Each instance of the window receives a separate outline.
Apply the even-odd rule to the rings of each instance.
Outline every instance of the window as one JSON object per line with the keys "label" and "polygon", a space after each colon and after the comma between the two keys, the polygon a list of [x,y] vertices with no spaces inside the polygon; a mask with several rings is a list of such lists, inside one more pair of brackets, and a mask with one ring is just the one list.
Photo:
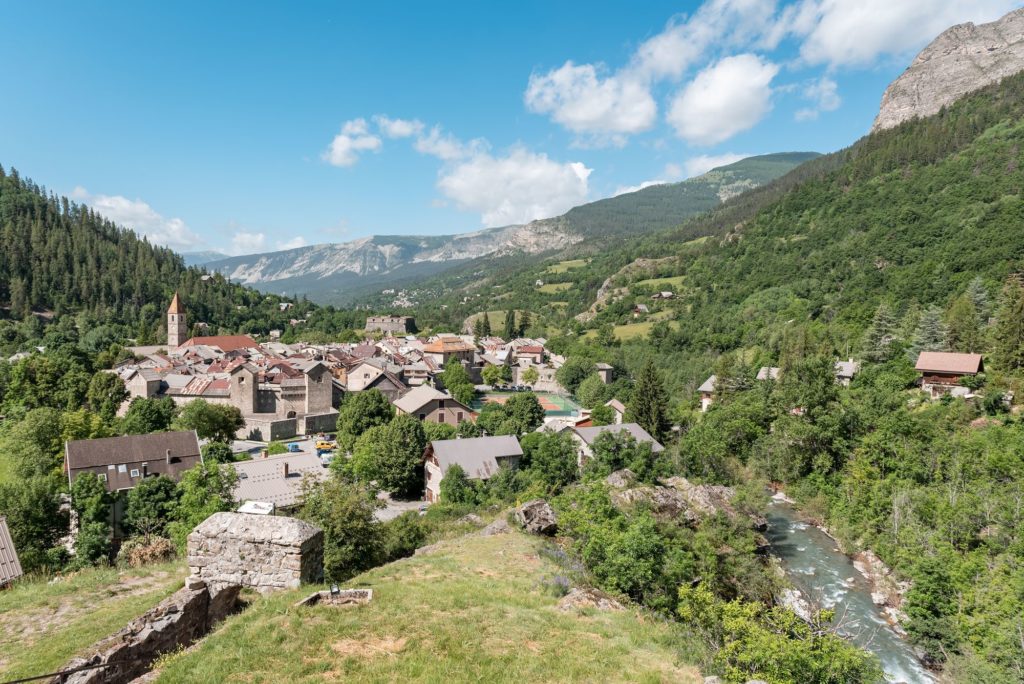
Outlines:
{"label": "window", "polygon": [[117,472],[123,474],[127,472],[127,466],[122,464],[117,466]]}
{"label": "window", "polygon": [[102,480],[103,482],[107,482],[107,474],[105,473],[100,473],[99,475],[98,473],[98,478]]}
{"label": "window", "polygon": [[438,423],[444,423],[445,421],[445,415],[443,411],[442,411],[438,413]]}
{"label": "window", "polygon": [[456,414],[457,418],[457,422],[463,422],[464,418],[464,412],[460,411]]}
{"label": "window", "polygon": [[130,472],[130,477],[135,478],[139,477],[140,473],[141,472],[137,469],[132,469]]}
{"label": "window", "polygon": [[426,418],[426,414],[424,413],[420,413],[419,415],[419,419],[423,422]]}
{"label": "window", "polygon": [[113,470],[115,467],[115,465],[111,464],[107,466],[108,470]]}

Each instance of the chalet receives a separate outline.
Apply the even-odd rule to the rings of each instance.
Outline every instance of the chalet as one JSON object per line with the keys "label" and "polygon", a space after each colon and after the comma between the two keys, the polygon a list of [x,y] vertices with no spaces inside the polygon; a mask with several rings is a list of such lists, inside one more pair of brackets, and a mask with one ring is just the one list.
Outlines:
{"label": "chalet", "polygon": [[517,361],[525,359],[530,363],[536,365],[542,364],[544,360],[544,347],[540,345],[529,345],[522,346],[515,350]]}
{"label": "chalet", "polygon": [[440,500],[440,483],[453,465],[459,465],[465,472],[469,479],[486,480],[493,476],[502,468],[516,467],[523,454],[519,441],[513,436],[489,436],[485,437],[445,440],[435,440],[428,444],[424,454],[426,500],[431,503]]}
{"label": "chalet", "polygon": [[629,433],[637,443],[649,443],[653,453],[661,453],[665,448],[637,423],[622,423],[616,425],[581,427],[575,427],[567,428],[572,439],[576,442],[578,451],[578,464],[581,468],[585,462],[593,457],[592,447],[595,440],[602,434],[607,432],[616,433]]}
{"label": "chalet", "polygon": [[860,364],[852,359],[845,361],[837,361],[834,365],[836,381],[843,386],[849,386],[853,378],[859,370]]}
{"label": "chalet", "polygon": [[778,380],[781,372],[781,369],[777,367],[761,367],[756,376],[756,380],[760,381],[769,380]]}
{"label": "chalet", "polygon": [[596,363],[596,371],[603,384],[608,384],[612,381],[612,377],[614,368],[610,365],[606,363]]}
{"label": "chalet", "polygon": [[636,318],[640,317],[641,315],[645,315],[649,313],[649,307],[645,304],[636,304],[633,309],[633,317]]}
{"label": "chalet", "polygon": [[67,441],[65,445],[64,469],[70,486],[79,475],[89,472],[95,473],[105,484],[108,491],[113,492],[132,489],[144,478],[164,475],[177,482],[184,472],[202,462],[196,431],[181,431],[105,438]]}
{"label": "chalet", "polygon": [[0,516],[0,589],[4,588],[23,575],[22,569],[5,517]]}
{"label": "chalet", "polygon": [[717,379],[715,375],[710,375],[705,381],[697,390],[701,398],[701,412],[706,412],[713,402]]}
{"label": "chalet", "polygon": [[457,425],[467,420],[472,420],[475,416],[473,411],[446,392],[442,392],[428,385],[420,385],[393,402],[398,415],[411,415],[417,417],[424,422]]}
{"label": "chalet", "polygon": [[968,394],[969,390],[961,385],[961,379],[972,377],[984,372],[983,360],[981,354],[971,353],[960,353],[924,351],[919,354],[915,368],[921,375],[921,388],[933,398],[937,398],[946,395],[962,396]]}
{"label": "chalet", "polygon": [[672,291],[660,291],[651,296],[651,300],[665,300],[674,299],[675,295]]}
{"label": "chalet", "polygon": [[311,453],[287,454],[238,462],[231,464],[239,477],[233,493],[235,500],[243,504],[247,502],[260,502],[272,504],[275,509],[288,509],[293,508],[300,503],[303,484],[305,480],[320,481],[328,477],[328,472],[316,455]]}

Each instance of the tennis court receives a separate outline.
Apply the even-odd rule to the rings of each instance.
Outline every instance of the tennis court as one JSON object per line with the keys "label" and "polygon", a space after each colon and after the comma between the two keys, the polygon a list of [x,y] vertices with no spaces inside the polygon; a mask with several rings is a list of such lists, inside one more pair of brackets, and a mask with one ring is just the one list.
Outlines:
{"label": "tennis court", "polygon": [[[565,416],[578,416],[581,407],[568,397],[556,394],[537,392],[536,396],[548,417]],[[503,404],[515,393],[499,392],[489,392],[473,401],[471,408],[478,410],[486,403],[494,403]]]}

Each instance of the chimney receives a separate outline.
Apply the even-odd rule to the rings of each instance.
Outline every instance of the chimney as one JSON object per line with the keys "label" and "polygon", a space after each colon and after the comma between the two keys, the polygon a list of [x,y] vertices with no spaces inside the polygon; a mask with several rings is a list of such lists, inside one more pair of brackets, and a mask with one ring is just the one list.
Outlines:
{"label": "chimney", "polygon": [[171,451],[167,448],[165,457],[166,459],[166,464],[169,465],[172,463],[172,458]]}
{"label": "chimney", "polygon": [[281,463],[281,473],[284,478],[289,478],[289,468],[288,463],[289,462],[285,461]]}

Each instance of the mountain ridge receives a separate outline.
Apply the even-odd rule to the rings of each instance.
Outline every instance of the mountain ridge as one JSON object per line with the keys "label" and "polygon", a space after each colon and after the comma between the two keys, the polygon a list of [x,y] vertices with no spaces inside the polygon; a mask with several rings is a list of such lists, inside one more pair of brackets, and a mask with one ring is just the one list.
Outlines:
{"label": "mountain ridge", "polygon": [[489,228],[468,233],[434,236],[398,235],[374,235],[343,243],[324,243],[274,252],[226,258],[204,264],[205,268],[238,282],[280,294],[305,294],[317,301],[337,301],[397,279],[405,279],[437,273],[474,259],[491,256],[551,253],[591,239],[657,230],[675,225],[687,218],[716,207],[725,199],[772,180],[819,153],[793,152],[750,157],[677,183],[656,185],[578,206],[560,216],[536,220],[525,224]]}

